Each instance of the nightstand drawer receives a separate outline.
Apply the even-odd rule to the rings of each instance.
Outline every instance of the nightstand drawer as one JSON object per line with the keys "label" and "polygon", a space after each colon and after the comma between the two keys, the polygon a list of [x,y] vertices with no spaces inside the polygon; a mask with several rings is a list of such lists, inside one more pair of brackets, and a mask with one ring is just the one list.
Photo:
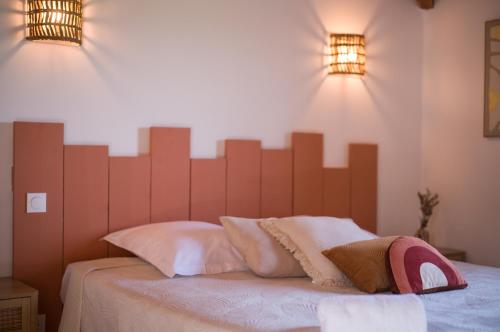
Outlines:
{"label": "nightstand drawer", "polygon": [[30,316],[30,300],[29,296],[24,298],[17,298],[2,300],[0,300],[0,332],[7,331],[30,331],[31,327]]}
{"label": "nightstand drawer", "polygon": [[0,280],[0,332],[7,331],[37,331],[38,327],[38,291],[17,280],[7,277],[2,277]]}
{"label": "nightstand drawer", "polygon": [[466,260],[466,255],[465,251],[457,249],[439,247],[435,248],[444,256],[450,260],[461,261],[465,262]]}
{"label": "nightstand drawer", "polygon": [[446,255],[447,258],[451,260],[460,261],[465,262],[465,254],[461,253],[456,253],[458,254],[450,254]]}

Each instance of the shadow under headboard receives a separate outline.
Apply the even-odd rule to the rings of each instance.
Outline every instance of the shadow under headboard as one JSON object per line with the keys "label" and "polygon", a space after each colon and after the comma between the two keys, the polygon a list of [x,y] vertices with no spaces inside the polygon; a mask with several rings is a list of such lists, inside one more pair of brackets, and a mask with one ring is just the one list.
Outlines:
{"label": "shadow under headboard", "polygon": [[[327,215],[341,217],[351,217],[363,228],[376,233],[377,199],[377,144],[349,144],[349,168],[323,168],[323,135],[315,133],[292,133],[292,149],[262,149],[260,140],[225,140],[225,158],[205,159],[190,159],[190,128],[150,128],[150,155],[134,157],[109,157],[107,146],[63,145],[64,125],[59,123],[42,123],[14,122],[13,211],[13,276],[40,290],[40,312],[47,314],[47,331],[57,330],[61,309],[59,297],[60,282],[65,266],[70,262],[127,254],[116,247],[110,247],[98,239],[110,232],[147,223],[174,220],[202,220],[217,223],[220,215],[232,215],[244,217],[279,217],[293,215]],[[26,214],[26,195],[30,193],[47,193],[47,213]]]}

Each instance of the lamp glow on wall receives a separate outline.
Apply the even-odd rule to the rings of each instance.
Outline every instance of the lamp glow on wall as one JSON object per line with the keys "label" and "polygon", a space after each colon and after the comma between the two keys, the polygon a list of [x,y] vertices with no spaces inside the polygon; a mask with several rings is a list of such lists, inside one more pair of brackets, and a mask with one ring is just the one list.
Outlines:
{"label": "lamp glow on wall", "polygon": [[365,71],[365,61],[366,57],[365,46],[365,40],[363,35],[355,34],[330,34],[329,68],[329,74],[351,74],[364,75]]}
{"label": "lamp glow on wall", "polygon": [[26,39],[34,41],[49,41],[72,45],[81,45],[82,37],[82,0],[26,0]]}

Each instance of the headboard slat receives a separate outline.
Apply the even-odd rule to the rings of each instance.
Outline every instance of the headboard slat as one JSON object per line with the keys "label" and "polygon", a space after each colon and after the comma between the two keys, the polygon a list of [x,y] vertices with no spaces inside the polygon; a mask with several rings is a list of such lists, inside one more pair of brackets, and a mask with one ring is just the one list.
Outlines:
{"label": "headboard slat", "polygon": [[323,214],[323,135],[312,133],[292,133],[292,144],[294,157],[293,166],[293,184],[294,188],[293,197],[293,213],[296,215],[313,215],[317,216]]}
{"label": "headboard slat", "polygon": [[261,217],[283,217],[292,215],[292,192],[293,188],[292,183],[293,172],[292,163],[292,150],[279,150],[263,149],[262,153],[261,172],[262,176],[261,187]]}
{"label": "headboard slat", "polygon": [[323,209],[324,215],[344,218],[350,216],[350,172],[348,168],[325,168],[323,172],[323,179],[324,183],[323,194]]}
{"label": "headboard slat", "polygon": [[377,168],[378,160],[377,156],[378,152],[377,145],[371,144],[351,144],[349,147],[349,165],[351,172],[351,216],[359,226],[372,232],[377,232],[377,176],[378,171]]}
{"label": "headboard slat", "polygon": [[[111,157],[109,161],[109,231],[112,232],[122,229],[146,224],[150,222],[150,210],[151,160],[149,156],[139,156],[137,157]],[[109,257],[120,256],[129,256],[124,250],[111,246],[109,246]]]}
{"label": "headboard slat", "polygon": [[161,222],[171,220],[189,220],[190,202],[189,203],[190,196],[189,192],[190,184],[190,128],[179,128],[151,127],[150,132],[151,174],[151,222]]}
{"label": "headboard slat", "polygon": [[261,164],[261,145],[260,141],[248,140],[226,140],[227,177],[226,175],[227,197],[226,214],[234,216],[245,217],[260,217],[260,198]]}
{"label": "headboard slat", "polygon": [[[63,143],[64,129],[63,124],[14,122],[14,159],[13,228],[13,277],[26,283],[39,290],[39,312],[47,314],[47,331],[56,331],[62,307],[59,298],[59,292],[62,275],[63,253]],[[47,193],[47,213],[26,214],[26,193]]]}
{"label": "headboard slat", "polygon": [[105,242],[97,241],[108,233],[108,177],[109,171],[108,146],[64,146],[64,247],[63,251],[64,257],[64,266],[72,262],[107,257],[107,246]]}
{"label": "headboard slat", "polygon": [[216,159],[191,159],[191,220],[202,221],[207,221],[219,224],[219,216],[226,215],[226,161],[223,157]]}

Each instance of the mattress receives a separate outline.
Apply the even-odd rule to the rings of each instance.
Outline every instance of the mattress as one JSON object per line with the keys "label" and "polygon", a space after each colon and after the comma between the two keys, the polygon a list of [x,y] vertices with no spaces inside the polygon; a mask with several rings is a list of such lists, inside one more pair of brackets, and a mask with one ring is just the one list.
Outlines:
{"label": "mattress", "polygon": [[[264,331],[320,331],[316,312],[317,306],[320,300],[338,293],[361,293],[353,288],[326,289],[315,285],[307,278],[262,279],[249,272],[229,273],[191,277],[166,278],[150,264],[97,270],[89,273],[84,282],[81,326],[83,331]],[[466,289],[425,295],[421,296],[426,309],[429,331],[498,331],[500,327],[500,269],[455,262],[470,285]]]}

